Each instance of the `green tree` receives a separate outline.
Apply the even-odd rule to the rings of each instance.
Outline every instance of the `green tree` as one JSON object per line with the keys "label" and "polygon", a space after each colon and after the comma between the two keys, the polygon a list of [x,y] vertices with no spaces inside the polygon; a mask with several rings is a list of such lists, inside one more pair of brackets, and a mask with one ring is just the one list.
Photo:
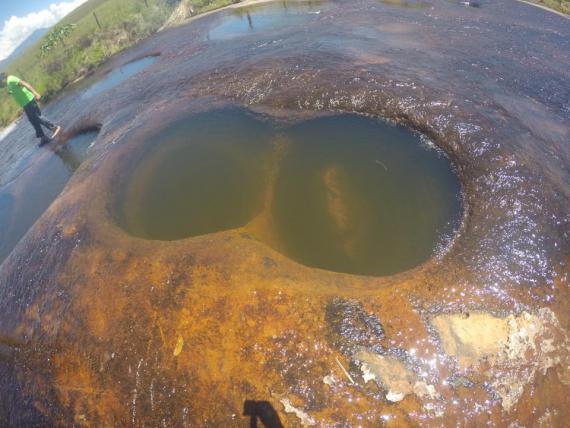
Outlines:
{"label": "green tree", "polygon": [[67,38],[75,28],[75,24],[65,24],[67,25],[57,26],[52,29],[45,38],[40,48],[42,56],[45,56],[58,47],[60,44],[65,48],[65,38]]}

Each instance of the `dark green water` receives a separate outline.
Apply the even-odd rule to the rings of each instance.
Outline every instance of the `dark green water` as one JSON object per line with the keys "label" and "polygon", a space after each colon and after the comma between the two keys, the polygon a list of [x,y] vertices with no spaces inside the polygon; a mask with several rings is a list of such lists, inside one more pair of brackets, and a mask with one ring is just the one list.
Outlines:
{"label": "dark green water", "polygon": [[[173,240],[246,226],[263,211],[271,220],[271,245],[302,264],[334,271],[370,275],[387,275],[408,269],[427,259],[452,236],[461,216],[460,185],[447,159],[434,149],[420,142],[418,137],[405,129],[376,120],[348,114],[308,121],[292,127],[276,129],[241,110],[234,109],[202,113],[174,123],[149,138],[130,168],[126,169],[124,183],[117,199],[119,223],[131,234],[148,239]],[[266,194],[273,195],[268,208],[264,200]],[[279,148],[283,155],[274,155]]]}
{"label": "dark green water", "polygon": [[287,155],[283,161],[276,185],[273,212],[279,235],[288,256],[306,265],[342,272],[371,275],[386,275],[409,269],[430,257],[436,247],[450,237],[460,218],[460,185],[447,160],[436,151],[421,144],[417,136],[404,129],[373,120],[351,115],[343,115],[307,122],[288,131],[293,142]]}
{"label": "dark green water", "polygon": [[155,135],[149,137],[147,146],[143,152],[119,198],[119,219],[124,228],[134,235],[150,239],[172,240],[240,227],[249,221],[259,207],[263,186],[263,165],[261,161],[268,149],[272,129],[242,112],[233,110],[198,114],[177,122]]}
{"label": "dark green water", "polygon": [[99,131],[89,131],[75,136],[57,149],[51,144],[40,149],[50,151],[49,156],[38,168],[32,172],[23,174],[14,182],[10,186],[0,189],[0,263],[5,259],[20,240],[61,192],[75,171],[84,159],[89,148],[97,137]]}

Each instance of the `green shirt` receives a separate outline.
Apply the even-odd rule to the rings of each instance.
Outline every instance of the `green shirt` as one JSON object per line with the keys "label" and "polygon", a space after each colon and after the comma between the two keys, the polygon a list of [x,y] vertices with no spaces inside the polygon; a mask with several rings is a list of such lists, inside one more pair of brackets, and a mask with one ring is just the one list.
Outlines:
{"label": "green shirt", "polygon": [[21,107],[25,107],[29,103],[35,99],[34,94],[26,88],[20,85],[21,80],[18,77],[10,75],[7,79],[7,85],[8,91],[12,96],[15,100]]}

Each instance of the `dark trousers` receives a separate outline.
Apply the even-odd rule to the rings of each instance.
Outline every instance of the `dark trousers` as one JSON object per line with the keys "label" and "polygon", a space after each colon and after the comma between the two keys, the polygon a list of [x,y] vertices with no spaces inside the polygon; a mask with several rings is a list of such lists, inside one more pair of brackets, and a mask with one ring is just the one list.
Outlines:
{"label": "dark trousers", "polygon": [[40,109],[36,101],[32,100],[23,108],[29,120],[33,126],[36,132],[36,137],[40,138],[46,137],[45,136],[42,125],[52,131],[57,127],[51,122],[43,117]]}

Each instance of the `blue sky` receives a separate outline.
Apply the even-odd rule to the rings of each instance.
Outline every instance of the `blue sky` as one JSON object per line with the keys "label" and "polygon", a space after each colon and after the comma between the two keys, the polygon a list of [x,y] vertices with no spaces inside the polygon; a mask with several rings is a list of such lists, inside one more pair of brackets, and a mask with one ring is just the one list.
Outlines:
{"label": "blue sky", "polygon": [[37,29],[51,27],[66,15],[87,0],[1,0],[2,4],[0,8],[0,60],[6,58],[20,44]]}
{"label": "blue sky", "polygon": [[52,3],[57,2],[53,0],[2,0],[2,6],[0,9],[0,25],[3,25],[6,20],[12,16],[16,16],[20,17],[28,14],[34,12],[47,8]]}

